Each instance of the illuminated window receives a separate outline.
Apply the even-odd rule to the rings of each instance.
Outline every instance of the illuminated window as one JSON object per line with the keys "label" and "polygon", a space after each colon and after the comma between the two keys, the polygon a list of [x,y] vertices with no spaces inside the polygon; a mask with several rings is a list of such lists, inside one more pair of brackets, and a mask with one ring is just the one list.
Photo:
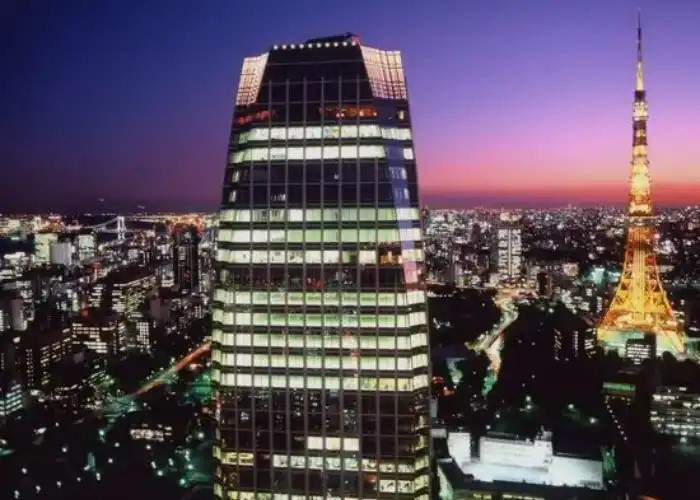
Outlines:
{"label": "illuminated window", "polygon": [[373,95],[376,97],[392,99],[407,99],[406,89],[400,52],[396,51],[385,51],[362,46],[361,50],[371,85]]}
{"label": "illuminated window", "polygon": [[361,125],[344,125],[297,127],[288,127],[254,128],[239,135],[235,142],[239,144],[244,144],[250,142],[263,141],[309,140],[327,139],[377,138],[400,140],[411,140],[410,128],[382,127],[375,124],[363,124]]}
{"label": "illuminated window", "polygon": [[257,97],[268,57],[267,52],[261,56],[244,58],[236,99],[236,105],[248,105],[254,103]]}

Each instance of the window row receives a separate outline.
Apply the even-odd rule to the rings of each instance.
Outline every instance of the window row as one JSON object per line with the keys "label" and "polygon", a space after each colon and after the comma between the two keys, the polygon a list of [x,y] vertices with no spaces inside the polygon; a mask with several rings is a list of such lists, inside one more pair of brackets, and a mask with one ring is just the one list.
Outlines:
{"label": "window row", "polygon": [[398,392],[408,392],[429,386],[429,380],[427,375],[419,375],[409,378],[340,377],[326,376],[294,376],[234,373],[224,373],[214,367],[212,371],[212,380],[218,382],[221,386],[255,388],[283,388],[319,390],[368,390]]}
{"label": "window row", "polygon": [[213,341],[229,347],[255,347],[288,349],[339,349],[384,350],[399,351],[427,347],[427,335],[423,333],[414,333],[409,336],[368,336],[344,335],[340,336],[332,335],[325,336],[311,335],[298,335],[231,333],[223,333],[220,329],[214,328],[212,335]]}
{"label": "window row", "polygon": [[396,140],[411,140],[411,132],[409,128],[387,127],[381,127],[375,124],[365,124],[363,125],[345,125],[294,127],[255,128],[240,133],[235,142],[241,145],[250,141],[285,140],[305,140],[352,138],[380,138]]}
{"label": "window row", "polygon": [[362,184],[358,186],[356,183],[340,185],[336,182],[320,184],[270,185],[265,183],[254,185],[251,189],[248,185],[230,191],[228,198],[230,202],[240,206],[268,206],[278,204],[299,204],[303,203],[309,206],[316,206],[323,203],[327,205],[336,206],[340,204],[354,206],[360,203],[364,204],[387,205],[408,204],[416,199],[408,188],[396,187],[389,183],[371,184]]}
{"label": "window row", "polygon": [[307,450],[349,451],[360,451],[360,440],[356,438],[325,437],[319,436],[307,436]]}
{"label": "window row", "polygon": [[263,291],[275,289],[282,291],[369,291],[391,292],[410,289],[421,284],[422,270],[412,262],[406,262],[401,266],[364,266],[345,269],[334,266],[321,267],[317,265],[297,266],[281,266],[221,264],[219,274],[219,281],[223,286],[242,291]]}
{"label": "window row", "polygon": [[423,251],[419,249],[407,249],[398,254],[387,252],[380,253],[377,249],[371,250],[349,251],[327,250],[292,250],[288,251],[274,250],[243,250],[237,251],[225,249],[218,249],[216,261],[241,264],[322,264],[353,264],[358,263],[364,265],[397,265],[407,262],[423,261]]}
{"label": "window row", "polygon": [[407,328],[426,324],[426,312],[413,312],[406,314],[390,315],[382,314],[378,315],[366,314],[318,314],[312,313],[302,314],[258,313],[242,312],[234,313],[215,308],[213,314],[213,320],[224,325],[249,326],[277,326],[300,327],[326,327],[330,328],[339,327],[388,328]]}
{"label": "window row", "polygon": [[398,167],[370,164],[360,164],[358,173],[358,163],[343,164],[340,169],[337,164],[320,164],[315,162],[308,163],[304,166],[285,168],[284,164],[272,166],[265,163],[257,164],[253,167],[244,165],[232,170],[230,180],[232,184],[238,184],[242,187],[250,186],[254,187],[284,185],[296,185],[300,184],[309,185],[340,186],[367,189],[366,185],[370,184],[391,182],[399,180],[408,180],[408,174],[406,168],[402,166]]}
{"label": "window row", "polygon": [[281,305],[285,304],[292,305],[326,305],[331,306],[335,305],[390,306],[402,306],[426,303],[425,292],[421,290],[414,290],[403,293],[341,292],[283,292],[269,291],[253,292],[235,291],[223,289],[216,289],[214,293],[214,299],[228,305],[236,304],[243,305]]}
{"label": "window row", "polygon": [[[347,159],[364,159],[368,158],[381,159],[386,157],[385,147],[381,145],[332,145],[330,146],[284,147],[260,148],[250,148],[232,153],[230,159],[230,163],[235,164],[252,161],[297,161]],[[412,148],[403,148],[403,158],[411,161],[414,157]]]}
{"label": "window row", "polygon": [[264,229],[242,230],[220,229],[218,233],[218,241],[237,243],[314,243],[327,242],[368,243],[413,242],[422,240],[420,228],[388,228],[384,229],[314,229],[307,230],[295,229],[284,230],[280,229],[262,230]]}
{"label": "window row", "polygon": [[392,461],[383,462],[366,458],[360,459],[353,457],[345,457],[293,455],[273,455],[272,463],[273,467],[284,468],[315,469],[359,471],[361,466],[362,472],[374,472],[379,471],[385,473],[390,473],[411,474],[415,472],[417,463],[400,463],[396,464]]}
{"label": "window row", "polygon": [[419,208],[354,208],[312,209],[266,209],[254,210],[225,209],[220,212],[219,217],[220,221],[227,222],[298,222],[373,221],[420,220]]}
{"label": "window row", "polygon": [[[224,493],[224,488],[219,484],[215,484],[213,489],[215,498],[221,498],[227,500],[360,500],[359,498],[347,495],[339,496],[335,496],[330,493],[322,496],[316,495],[299,495],[284,493],[269,493],[257,491],[228,490]],[[416,496],[414,500],[430,500],[429,494]]]}
{"label": "window row", "polygon": [[302,356],[296,355],[275,355],[240,353],[235,354],[222,352],[215,350],[212,354],[212,361],[218,362],[227,367],[265,367],[272,366],[304,369],[363,370],[393,371],[397,370],[406,371],[426,367],[428,363],[427,354],[417,354],[410,357],[383,357],[361,356],[346,356],[342,357],[313,355]]}

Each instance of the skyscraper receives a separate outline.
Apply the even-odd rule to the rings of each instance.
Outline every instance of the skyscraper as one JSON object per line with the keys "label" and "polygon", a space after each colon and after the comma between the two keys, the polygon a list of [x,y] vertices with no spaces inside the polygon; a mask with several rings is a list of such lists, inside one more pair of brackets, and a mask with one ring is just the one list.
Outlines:
{"label": "skyscraper", "polygon": [[369,48],[350,34],[273,47],[268,53],[244,59],[237,96],[220,216],[212,339],[217,431],[215,497],[220,498],[339,498],[429,498],[429,364],[421,234],[416,173],[407,94],[400,53]]}
{"label": "skyscraper", "polygon": [[522,272],[522,252],[521,229],[519,226],[519,217],[505,213],[500,215],[500,219],[497,226],[496,231],[495,264],[498,274],[499,279],[504,280],[510,280],[518,278]]}
{"label": "skyscraper", "polygon": [[85,262],[94,257],[95,255],[97,245],[96,242],[96,235],[92,231],[79,233],[76,240],[78,259],[79,262]]}
{"label": "skyscraper", "polygon": [[193,225],[189,227],[181,227],[175,228],[173,236],[174,240],[173,251],[173,270],[175,286],[181,291],[185,291],[190,293],[198,290],[199,282],[199,237],[197,230]]}
{"label": "skyscraper", "polygon": [[608,347],[624,353],[627,341],[642,339],[648,334],[657,335],[656,354],[666,351],[677,353],[685,351],[683,335],[675,318],[662,285],[656,260],[655,243],[656,232],[650,187],[649,161],[647,151],[647,127],[648,113],[642,61],[642,26],[638,23],[637,40],[636,85],[634,96],[633,119],[633,155],[631,163],[627,234],[623,266],[619,285],[615,295],[598,327],[598,339]]}
{"label": "skyscraper", "polygon": [[58,265],[68,266],[72,265],[73,247],[70,241],[62,240],[64,241],[56,241],[50,244],[50,258],[51,264]]}
{"label": "skyscraper", "polygon": [[51,261],[51,247],[58,239],[57,233],[47,232],[34,233],[35,258],[34,256],[35,264],[39,265],[44,264],[49,264]]}

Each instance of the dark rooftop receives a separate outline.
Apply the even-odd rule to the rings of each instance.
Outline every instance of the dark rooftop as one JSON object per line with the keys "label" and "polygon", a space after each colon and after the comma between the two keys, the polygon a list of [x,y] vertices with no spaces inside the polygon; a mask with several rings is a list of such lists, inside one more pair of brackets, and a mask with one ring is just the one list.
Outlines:
{"label": "dark rooftop", "polygon": [[343,34],[325,37],[315,38],[307,40],[303,43],[327,43],[340,42],[338,43],[347,42],[359,42],[359,37],[351,32],[347,32]]}

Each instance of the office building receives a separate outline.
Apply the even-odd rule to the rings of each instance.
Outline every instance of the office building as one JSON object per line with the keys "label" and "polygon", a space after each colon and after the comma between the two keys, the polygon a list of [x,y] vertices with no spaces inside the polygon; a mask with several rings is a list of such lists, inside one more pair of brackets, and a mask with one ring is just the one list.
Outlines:
{"label": "office building", "polygon": [[654,358],[656,354],[656,336],[652,334],[641,335],[643,334],[637,334],[637,336],[628,338],[625,343],[624,353],[624,357],[631,360],[635,364],[641,364],[645,359]]}
{"label": "office building", "polygon": [[27,326],[27,318],[25,312],[24,303],[17,293],[13,291],[0,290],[0,332],[11,329],[18,331],[26,330]]}
{"label": "office building", "polygon": [[184,293],[198,292],[199,286],[199,243],[200,239],[197,230],[193,225],[192,227],[176,228],[174,232],[173,257],[173,264],[174,284],[178,290]]}
{"label": "office building", "polygon": [[51,325],[33,327],[26,335],[22,335],[20,342],[16,349],[15,360],[18,366],[19,376],[26,389],[39,389],[49,384],[52,367],[64,359],[70,354],[72,345],[71,340],[70,329],[66,327]]}
{"label": "office building", "polygon": [[51,264],[57,265],[70,266],[72,265],[73,247],[70,241],[56,241],[51,244],[50,249]]}
{"label": "office building", "polygon": [[23,409],[24,405],[24,393],[21,385],[12,377],[5,373],[0,373],[0,423],[4,422],[7,418],[12,416],[15,413]]}
{"label": "office building", "polygon": [[58,236],[56,233],[48,232],[41,232],[34,235],[35,257],[34,262],[38,265],[49,264],[51,261],[51,245],[58,241]]}
{"label": "office building", "polygon": [[21,233],[22,225],[21,220],[13,218],[5,217],[0,217],[0,237],[10,237],[17,234]]}
{"label": "office building", "polygon": [[102,313],[96,310],[83,310],[81,315],[72,319],[71,324],[71,338],[73,347],[85,347],[99,354],[106,355],[113,355],[126,349],[126,325],[118,316]]}
{"label": "office building", "polygon": [[700,392],[686,386],[663,386],[656,390],[652,397],[650,413],[650,421],[653,428],[657,433],[669,435],[687,439],[691,438],[696,439],[700,438]]}
{"label": "office building", "polygon": [[135,348],[144,352],[150,352],[153,341],[153,321],[146,317],[141,317],[136,319],[133,323],[135,331],[135,338],[133,341]]}
{"label": "office building", "polygon": [[110,303],[109,310],[123,314],[128,318],[134,317],[150,295],[155,287],[156,280],[155,275],[148,268],[140,267],[130,267],[110,274],[106,280],[110,294]]}
{"label": "office building", "polygon": [[510,214],[502,213],[496,228],[496,243],[494,253],[494,262],[499,279],[503,281],[513,280],[519,278],[522,274],[522,246],[521,237],[520,218]]}
{"label": "office building", "polygon": [[78,261],[82,263],[92,259],[95,255],[97,246],[95,233],[90,232],[78,234],[76,241]]}
{"label": "office building", "polygon": [[[576,322],[572,321],[567,322],[566,319],[573,320],[573,314],[571,318],[558,318],[558,324],[553,328],[554,340],[554,359],[562,362],[578,360],[584,358],[590,358],[594,355],[596,344],[595,330],[583,321]],[[563,309],[561,306],[558,311]]]}
{"label": "office building", "polygon": [[218,237],[217,268],[213,308],[212,357],[217,426],[215,498],[286,498],[342,499],[381,498],[429,500],[430,496],[429,375],[422,239],[410,115],[400,53],[368,47],[349,34],[272,47],[268,53],[245,59],[237,95]]}
{"label": "office building", "polygon": [[145,306],[147,299],[156,287],[156,277],[151,269],[139,266],[130,266],[112,272],[92,285],[88,298],[88,305],[92,308],[97,308],[122,314],[127,318],[131,318],[138,313],[142,306]]}

